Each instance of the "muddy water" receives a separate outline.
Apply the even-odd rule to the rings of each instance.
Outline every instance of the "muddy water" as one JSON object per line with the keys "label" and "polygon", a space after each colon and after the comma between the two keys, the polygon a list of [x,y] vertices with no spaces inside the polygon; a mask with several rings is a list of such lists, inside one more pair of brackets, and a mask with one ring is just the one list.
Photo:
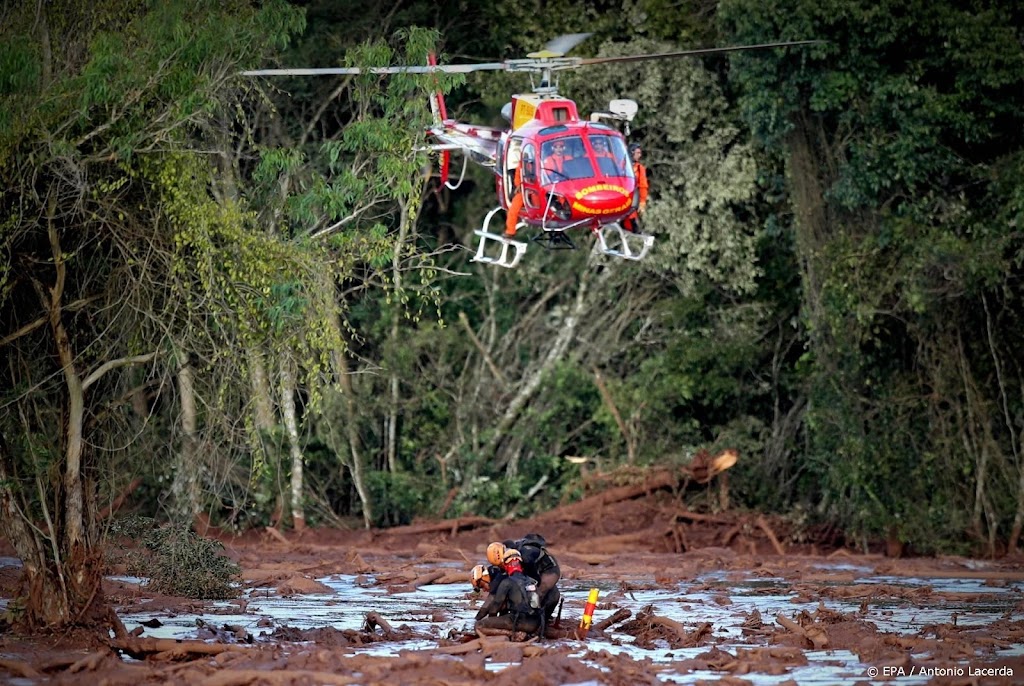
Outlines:
{"label": "muddy water", "polygon": [[[845,614],[856,614],[875,625],[881,634],[923,635],[936,625],[987,626],[1001,619],[1024,620],[1024,581],[994,585],[973,577],[932,579],[879,575],[867,566],[822,563],[816,570],[843,580],[832,585],[837,595],[824,597],[800,592],[799,581],[749,572],[708,573],[675,585],[657,587],[648,579],[598,581],[594,585],[602,590],[595,623],[619,608],[631,609],[634,617],[648,606],[658,616],[674,620],[690,631],[709,621],[713,627],[713,638],[699,647],[673,650],[666,644],[645,648],[635,645],[634,638],[611,627],[606,638],[593,637],[586,642],[564,640],[579,659],[589,662],[596,651],[627,655],[637,660],[649,660],[666,668],[658,677],[669,684],[722,679],[722,672],[705,671],[672,672],[671,663],[707,653],[710,644],[729,652],[760,645],[743,633],[743,623],[756,609],[768,624],[779,614],[789,617],[823,608]],[[197,638],[203,626],[240,625],[258,639],[279,627],[361,629],[368,612],[377,612],[397,629],[406,626],[425,638],[409,641],[376,643],[355,650],[376,655],[396,655],[401,651],[434,648],[438,639],[472,632],[474,612],[479,603],[464,584],[430,585],[405,593],[391,593],[371,575],[331,575],[319,579],[332,593],[281,597],[264,588],[247,591],[244,612],[238,603],[214,603],[193,614],[170,614],[166,611],[134,611],[120,615],[128,630],[156,619],[162,626],[144,629],[147,637]],[[807,662],[779,675],[748,673],[743,678],[758,686],[795,681],[802,684],[830,684],[842,682],[887,683],[891,680],[875,674],[849,650],[805,650]],[[590,586],[571,579],[562,582],[566,616],[579,617]],[[861,595],[843,598],[842,587],[852,588],[871,584],[888,590],[866,606]],[[997,649],[995,657],[1021,655],[1024,648],[1019,645]],[[902,675],[900,685],[926,683],[930,677]],[[462,569],[452,563],[423,564],[422,569]],[[498,663],[488,667],[497,671],[509,665]],[[140,584],[140,579],[121,579]]]}

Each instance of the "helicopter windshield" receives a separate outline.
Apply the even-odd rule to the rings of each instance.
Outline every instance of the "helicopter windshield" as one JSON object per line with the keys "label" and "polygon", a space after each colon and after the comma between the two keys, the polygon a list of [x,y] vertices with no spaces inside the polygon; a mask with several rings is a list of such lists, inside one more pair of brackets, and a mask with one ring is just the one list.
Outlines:
{"label": "helicopter windshield", "polygon": [[582,138],[578,136],[566,136],[545,142],[541,147],[541,165],[544,183],[555,183],[561,181],[593,177],[593,167],[587,158]]}
{"label": "helicopter windshield", "polygon": [[591,133],[588,138],[593,154],[595,165],[601,176],[633,177],[633,171],[632,166],[629,162],[628,152],[625,143],[621,137],[604,134]]}

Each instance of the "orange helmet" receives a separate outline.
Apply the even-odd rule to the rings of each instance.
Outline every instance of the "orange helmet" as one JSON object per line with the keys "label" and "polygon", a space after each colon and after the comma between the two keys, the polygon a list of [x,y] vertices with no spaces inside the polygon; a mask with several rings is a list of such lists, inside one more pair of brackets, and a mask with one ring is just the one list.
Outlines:
{"label": "orange helmet", "polygon": [[475,590],[489,590],[490,578],[488,569],[483,565],[475,565],[471,572],[471,584]]}
{"label": "orange helmet", "polygon": [[489,563],[496,566],[500,566],[502,564],[506,549],[505,545],[500,542],[493,542],[487,546],[487,558]]}

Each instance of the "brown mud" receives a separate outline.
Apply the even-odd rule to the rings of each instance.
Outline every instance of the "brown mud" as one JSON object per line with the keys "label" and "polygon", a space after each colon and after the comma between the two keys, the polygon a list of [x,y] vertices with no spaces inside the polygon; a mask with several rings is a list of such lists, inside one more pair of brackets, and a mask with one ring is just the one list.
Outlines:
{"label": "brown mud", "polygon": [[[467,582],[470,567],[483,560],[486,543],[540,531],[563,567],[563,587],[618,586],[601,599],[588,640],[618,642],[627,635],[633,649],[619,654],[598,648],[584,654],[588,645],[573,635],[583,607],[565,605],[561,623],[541,641],[493,622],[461,635],[422,634],[372,611],[360,627],[277,628],[256,638],[240,626],[199,626],[196,640],[150,638],[144,633],[117,639],[87,631],[29,638],[8,630],[0,634],[0,684],[202,684],[208,686],[239,684],[516,684],[660,684],[667,674],[686,683],[748,684],[773,675],[777,683],[799,683],[785,676],[807,664],[811,651],[849,651],[881,675],[850,676],[849,683],[900,683],[901,675],[931,669],[913,683],[962,684],[1024,684],[1024,601],[986,624],[957,625],[956,616],[912,634],[882,633],[871,619],[888,602],[972,604],[984,594],[934,591],[933,587],[859,582],[847,566],[869,567],[882,577],[931,579],[968,578],[997,589],[1024,586],[1024,568],[1016,558],[978,562],[959,558],[908,558],[856,553],[781,519],[731,511],[712,514],[688,511],[676,489],[659,485],[597,495],[528,520],[495,521],[473,516],[382,530],[307,529],[301,532],[256,531],[240,536],[219,535],[227,553],[242,566],[244,587],[281,595],[331,592],[319,579],[339,574],[370,576],[390,594],[432,584]],[[730,609],[728,586],[698,585],[697,578],[711,571],[726,579],[779,578],[798,599],[818,603],[817,610],[768,616],[736,610],[744,638],[725,643],[711,622],[701,622],[699,606],[685,623],[662,615],[652,606],[634,613],[622,610],[615,600],[642,589],[677,589],[681,583],[708,594],[715,606]],[[209,609],[209,603],[155,595],[138,586],[110,579],[104,591],[122,615],[140,609],[182,615]],[[16,590],[17,568],[0,566],[0,597],[11,599]],[[644,657],[643,650],[658,646],[689,655],[656,662]],[[826,607],[826,602],[840,598],[861,608],[846,614]],[[367,654],[362,648],[376,642],[394,647],[387,656]],[[424,606],[421,618],[442,622],[445,611]],[[243,613],[249,601],[241,598],[233,604]],[[431,648],[405,649],[426,639]]]}

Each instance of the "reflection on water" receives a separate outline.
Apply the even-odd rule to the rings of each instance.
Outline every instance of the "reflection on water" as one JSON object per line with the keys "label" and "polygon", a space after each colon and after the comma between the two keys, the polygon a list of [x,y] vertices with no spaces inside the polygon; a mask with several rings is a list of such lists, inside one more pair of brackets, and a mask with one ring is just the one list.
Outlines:
{"label": "reflection on water", "polygon": [[[196,638],[200,623],[216,626],[240,625],[257,638],[279,627],[361,629],[367,613],[375,610],[397,629],[405,626],[423,635],[442,637],[471,630],[476,607],[465,584],[424,586],[411,592],[390,594],[367,576],[335,575],[320,579],[333,593],[279,597],[266,589],[250,590],[245,613],[230,602],[212,603],[209,614],[168,615],[167,611],[133,611],[121,616],[128,631],[148,620],[157,619],[164,625],[144,632],[151,637]],[[710,621],[720,649],[735,653],[736,648],[751,648],[740,627],[748,614],[756,609],[769,624],[780,613],[791,617],[803,610],[813,614],[822,603],[829,610],[850,614],[858,612],[863,598],[802,600],[785,579],[759,577],[738,578],[734,572],[706,574],[676,587],[625,591],[609,582],[595,583],[603,592],[595,622],[611,613],[604,602],[636,612],[651,604],[656,614],[676,621],[690,630]],[[983,596],[978,602],[950,602],[939,596],[887,597],[870,601],[867,618],[883,633],[916,634],[929,625],[951,623],[955,612],[958,626],[985,625],[1013,612],[1022,597],[1022,585],[986,586],[982,580],[966,578],[923,579],[873,575],[869,568],[838,564],[820,566],[821,571],[854,574],[853,584],[885,584],[899,589],[918,590],[928,585],[936,592],[973,593]],[[802,684],[827,684],[860,680],[868,683],[867,666],[848,650],[804,651],[810,664],[795,667],[783,675],[745,674],[743,678],[758,686],[769,686],[792,680]],[[633,637],[613,632],[614,642],[594,637],[579,646],[578,658],[586,660],[589,650],[601,650],[662,663],[697,657],[709,647],[671,650],[668,645],[645,650],[632,644]],[[428,649],[436,645],[432,640],[375,643],[356,650],[375,655],[397,655],[400,650]],[[562,582],[566,615],[578,616],[591,586],[575,581]],[[721,679],[720,672],[695,672],[684,674],[668,672],[659,675],[664,682],[677,683]],[[907,676],[899,678],[902,686],[927,682]],[[726,594],[730,602],[723,606],[714,600]],[[509,665],[493,663],[488,668],[498,670]],[[1004,654],[1024,652],[1019,647]]]}

